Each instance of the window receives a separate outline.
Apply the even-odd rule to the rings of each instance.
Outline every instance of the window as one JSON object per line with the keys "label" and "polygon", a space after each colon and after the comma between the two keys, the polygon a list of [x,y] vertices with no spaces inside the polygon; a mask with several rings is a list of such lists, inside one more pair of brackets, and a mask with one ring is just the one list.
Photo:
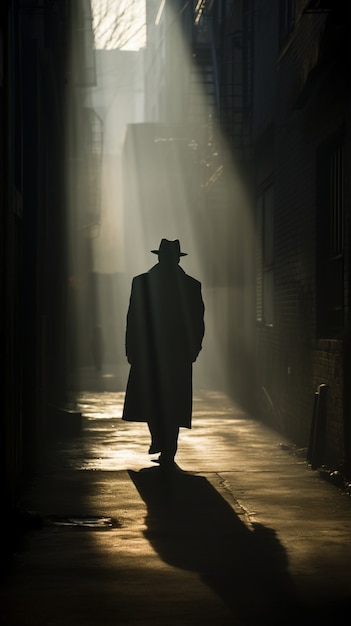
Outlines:
{"label": "window", "polygon": [[317,156],[317,292],[317,333],[319,337],[332,338],[339,336],[343,329],[344,323],[344,187],[344,153],[342,137],[338,135],[319,149]]}
{"label": "window", "polygon": [[256,231],[257,235],[256,246],[256,320],[269,326],[273,326],[274,316],[274,252],[273,237],[274,227],[273,218],[274,200],[273,185],[270,185],[258,196],[256,206]]}

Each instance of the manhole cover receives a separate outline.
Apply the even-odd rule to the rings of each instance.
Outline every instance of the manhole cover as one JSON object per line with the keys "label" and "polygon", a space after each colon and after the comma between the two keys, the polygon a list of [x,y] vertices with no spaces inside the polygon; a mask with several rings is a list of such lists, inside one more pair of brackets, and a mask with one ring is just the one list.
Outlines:
{"label": "manhole cover", "polygon": [[85,529],[108,530],[112,528],[120,527],[120,523],[115,518],[103,516],[78,515],[66,516],[51,515],[45,518],[49,523],[55,526]]}

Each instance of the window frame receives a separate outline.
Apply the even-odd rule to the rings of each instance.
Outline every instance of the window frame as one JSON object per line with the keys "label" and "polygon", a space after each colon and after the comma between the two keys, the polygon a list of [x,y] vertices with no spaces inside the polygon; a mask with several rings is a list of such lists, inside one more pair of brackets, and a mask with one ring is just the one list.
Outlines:
{"label": "window frame", "polygon": [[345,278],[344,274],[345,254],[345,178],[344,135],[343,131],[339,131],[317,148],[316,169],[316,284],[316,334],[318,339],[335,339],[341,337],[345,326]]}

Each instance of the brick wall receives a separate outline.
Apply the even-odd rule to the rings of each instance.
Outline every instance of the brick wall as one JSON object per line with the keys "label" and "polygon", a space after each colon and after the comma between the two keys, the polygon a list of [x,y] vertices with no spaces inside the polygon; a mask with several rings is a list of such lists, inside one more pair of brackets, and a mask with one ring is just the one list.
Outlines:
{"label": "brick wall", "polygon": [[[316,190],[316,154],[319,145],[343,125],[345,129],[346,159],[349,164],[350,133],[349,97],[338,82],[325,71],[317,81],[308,81],[319,56],[319,48],[326,22],[326,16],[303,16],[299,2],[294,34],[280,52],[276,72],[276,100],[273,115],[275,153],[273,170],[275,194],[274,240],[274,325],[269,328],[262,324],[257,327],[257,366],[258,396],[264,411],[273,423],[300,445],[307,448],[312,418],[314,394],[319,383],[328,384],[326,463],[337,464],[343,461],[345,444],[345,405],[343,340],[316,340],[316,223],[317,219]],[[345,313],[348,318],[349,283],[348,276],[348,238],[347,234],[344,275]],[[262,164],[258,164],[257,171],[263,170]],[[344,232],[348,233],[348,221]],[[263,182],[257,179],[257,186]],[[260,151],[260,159],[265,158]]]}

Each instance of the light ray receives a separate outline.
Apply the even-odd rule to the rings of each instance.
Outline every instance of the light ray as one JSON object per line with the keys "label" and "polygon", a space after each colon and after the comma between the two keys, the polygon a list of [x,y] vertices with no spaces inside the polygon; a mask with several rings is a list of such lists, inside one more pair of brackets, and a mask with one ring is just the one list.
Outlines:
{"label": "light ray", "polygon": [[[227,390],[235,382],[237,386],[249,384],[250,376],[249,365],[253,352],[251,283],[254,236],[249,198],[230,148],[218,125],[214,95],[210,94],[189,46],[178,26],[177,16],[171,16],[165,31],[174,58],[181,59],[171,77],[166,74],[161,85],[153,85],[160,91],[156,109],[152,112],[149,90],[144,90],[144,78],[148,71],[156,72],[164,44],[162,38],[147,67],[144,51],[97,50],[97,86],[91,90],[87,103],[101,119],[103,127],[103,151],[101,159],[101,219],[97,235],[92,242],[89,271],[94,277],[95,285],[90,308],[96,312],[81,310],[77,324],[84,350],[80,349],[85,367],[93,368],[87,325],[98,322],[102,327],[104,342],[103,370],[98,374],[101,385],[123,385],[128,367],[124,352],[125,324],[132,276],[148,270],[157,261],[150,251],[157,248],[162,238],[180,239],[182,249],[189,255],[180,261],[184,270],[201,281],[205,306],[205,337],[202,350],[194,369],[194,385]],[[164,7],[159,21],[164,19],[167,12]],[[196,85],[196,94],[192,93],[192,80]],[[85,314],[90,320],[81,321]],[[111,380],[105,377],[111,371]]]}

